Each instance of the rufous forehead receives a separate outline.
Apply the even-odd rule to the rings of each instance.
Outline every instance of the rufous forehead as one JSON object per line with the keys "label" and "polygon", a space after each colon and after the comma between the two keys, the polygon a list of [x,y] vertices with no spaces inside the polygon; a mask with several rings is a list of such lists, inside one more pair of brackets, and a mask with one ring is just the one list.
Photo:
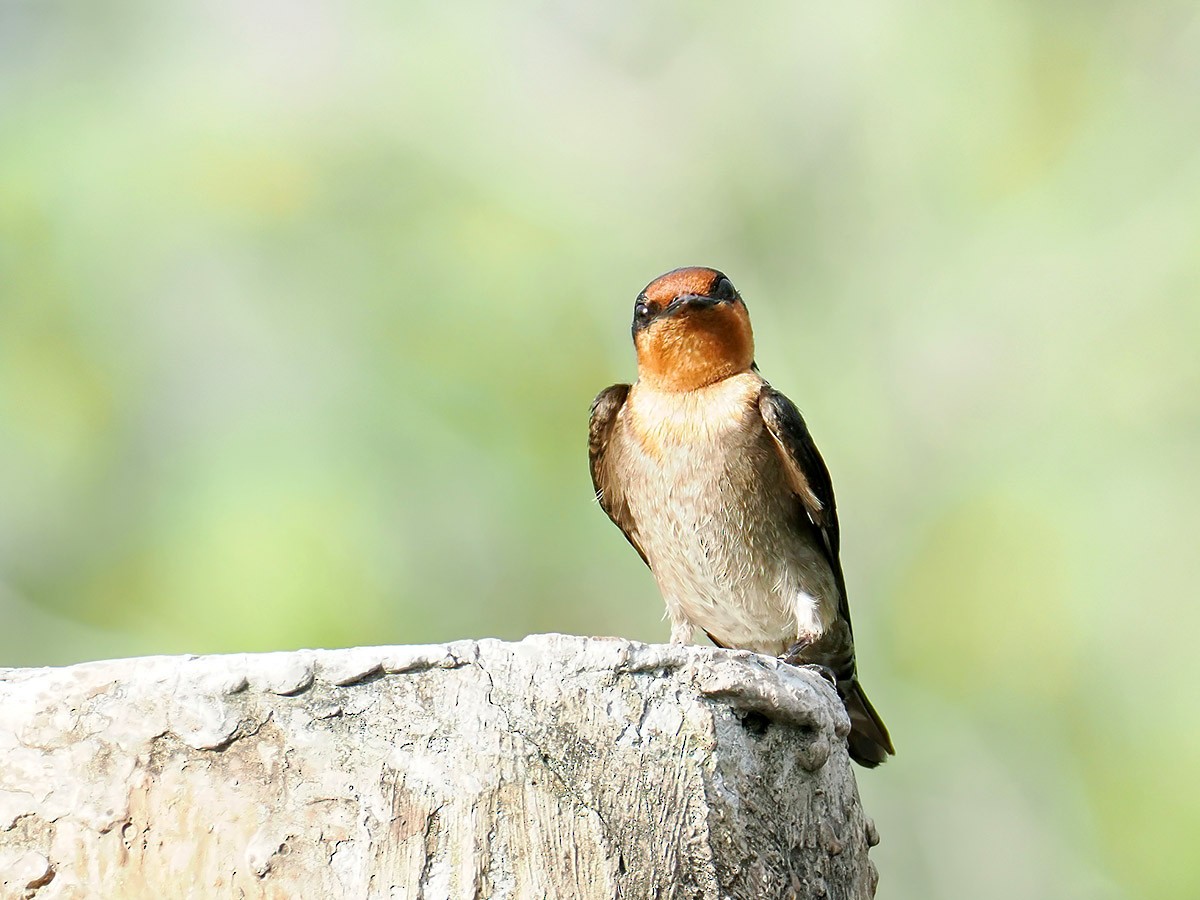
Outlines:
{"label": "rufous forehead", "polygon": [[719,271],[704,267],[686,267],[664,274],[650,283],[643,292],[647,300],[662,305],[669,303],[678,296],[688,294],[707,295],[722,275]]}

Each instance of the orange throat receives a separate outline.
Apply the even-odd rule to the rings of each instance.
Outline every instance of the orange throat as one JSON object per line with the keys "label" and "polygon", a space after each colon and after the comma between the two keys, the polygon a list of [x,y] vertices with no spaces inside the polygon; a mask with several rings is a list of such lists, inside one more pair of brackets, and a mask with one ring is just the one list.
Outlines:
{"label": "orange throat", "polygon": [[638,355],[639,379],[660,390],[673,392],[695,390],[749,370],[753,363],[754,355],[753,339],[748,318],[743,309],[728,308],[692,315],[673,317],[654,323],[634,339]]}

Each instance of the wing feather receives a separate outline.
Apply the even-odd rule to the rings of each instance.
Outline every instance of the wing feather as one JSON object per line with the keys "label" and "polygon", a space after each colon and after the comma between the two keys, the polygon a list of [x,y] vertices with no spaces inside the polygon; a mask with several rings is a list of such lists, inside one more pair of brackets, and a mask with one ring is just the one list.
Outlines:
{"label": "wing feather", "polygon": [[829,472],[798,409],[787,397],[769,385],[764,385],[759,395],[758,404],[763,421],[774,442],[792,489],[802,507],[808,526],[813,529],[835,577],[839,593],[838,610],[849,626],[850,618],[843,573],[840,561],[840,536],[835,498]]}
{"label": "wing feather", "polygon": [[589,457],[592,480],[597,500],[608,516],[618,527],[645,563],[649,566],[647,558],[639,543],[637,527],[616,482],[609,453],[612,437],[630,390],[630,384],[616,384],[602,391],[595,399],[591,408],[589,427]]}
{"label": "wing feather", "polygon": [[850,719],[849,751],[852,758],[865,767],[875,767],[895,751],[886,727],[866,696],[857,680],[852,629],[840,557],[840,536],[835,499],[828,470],[797,408],[782,394],[766,385],[759,394],[759,408],[764,423],[772,437],[792,488],[804,512],[800,527],[812,527],[819,546],[823,547],[839,591],[838,614],[845,624],[840,658],[831,659],[838,680],[837,688],[845,703]]}

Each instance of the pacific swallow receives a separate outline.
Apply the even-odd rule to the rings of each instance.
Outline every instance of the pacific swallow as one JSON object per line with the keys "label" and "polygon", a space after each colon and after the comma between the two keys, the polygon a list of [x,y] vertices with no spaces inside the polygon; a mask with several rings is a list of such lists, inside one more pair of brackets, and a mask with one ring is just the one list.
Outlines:
{"label": "pacific swallow", "polygon": [[612,385],[597,396],[590,413],[589,456],[597,501],[651,569],[666,603],[673,643],[689,643],[699,626],[718,647],[752,650],[830,671],[850,718],[849,754],[859,764],[873,768],[895,752],[886,728],[858,683],[852,629],[840,556],[839,525],[830,475],[795,404],[761,378],[755,361],[753,336],[746,305],[728,278],[714,269],[688,266],[654,279],[636,298],[632,328],[638,367],[637,383]]}

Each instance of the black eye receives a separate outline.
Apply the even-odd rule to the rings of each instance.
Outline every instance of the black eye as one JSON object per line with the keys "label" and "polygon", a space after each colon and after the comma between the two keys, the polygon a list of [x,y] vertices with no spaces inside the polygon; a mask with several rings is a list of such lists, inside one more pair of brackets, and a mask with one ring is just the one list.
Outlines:
{"label": "black eye", "polygon": [[710,295],[715,299],[725,301],[732,301],[738,298],[737,292],[730,281],[726,276],[722,275],[717,280],[710,289]]}
{"label": "black eye", "polygon": [[635,319],[640,322],[646,322],[650,317],[651,311],[648,305],[644,302],[640,302],[636,304],[634,312]]}

